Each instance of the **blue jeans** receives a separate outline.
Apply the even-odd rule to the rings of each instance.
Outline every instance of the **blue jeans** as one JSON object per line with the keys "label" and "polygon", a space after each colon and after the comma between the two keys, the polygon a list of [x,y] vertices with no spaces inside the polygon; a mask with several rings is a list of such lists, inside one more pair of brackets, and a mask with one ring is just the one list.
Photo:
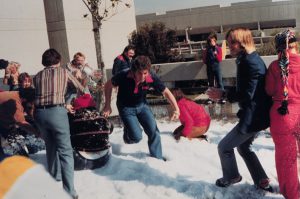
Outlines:
{"label": "blue jeans", "polygon": [[214,87],[215,86],[214,82],[216,79],[217,88],[224,90],[224,87],[222,79],[222,75],[220,67],[220,63],[216,62],[215,63],[207,65],[207,72],[208,84],[210,87]]}
{"label": "blue jeans", "polygon": [[64,189],[73,196],[77,196],[74,186],[74,165],[73,150],[71,145],[69,124],[67,112],[65,108],[61,106],[55,107],[44,109],[35,109],[35,117],[37,125],[42,134],[45,141],[46,147],[46,153],[49,173],[58,181],[62,180]]}
{"label": "blue jeans", "polygon": [[152,112],[147,104],[141,104],[135,107],[128,107],[118,106],[119,113],[122,120],[124,124],[124,135],[131,141],[128,143],[138,143],[142,138],[142,129],[140,128],[140,124],[142,126],[145,132],[148,137],[148,145],[151,156],[162,160],[162,151],[160,133],[157,126],[154,116]]}
{"label": "blue jeans", "polygon": [[221,162],[222,169],[223,173],[223,178],[229,181],[240,176],[237,166],[237,164],[234,152],[234,148],[237,147],[238,152],[242,157],[245,162],[248,169],[255,184],[258,185],[260,180],[268,178],[260,162],[255,153],[251,150],[251,146],[254,139],[257,133],[257,132],[250,133],[244,134],[240,133],[237,126],[235,126],[220,142],[218,146],[218,150]]}

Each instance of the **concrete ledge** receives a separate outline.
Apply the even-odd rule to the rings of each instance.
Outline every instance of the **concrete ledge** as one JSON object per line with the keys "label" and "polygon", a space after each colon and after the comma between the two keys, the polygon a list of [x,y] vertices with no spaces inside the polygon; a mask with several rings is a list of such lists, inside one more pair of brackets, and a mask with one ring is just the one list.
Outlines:
{"label": "concrete ledge", "polygon": [[[189,80],[202,80],[207,79],[206,69],[206,65],[201,61],[193,61],[189,62],[181,62],[161,64],[157,64],[153,65],[153,69],[160,78],[162,81],[167,82],[182,81]],[[223,78],[235,78],[236,76],[236,68],[235,59],[226,59],[221,62],[221,67]],[[277,59],[277,56],[263,56],[262,58],[264,61],[267,67],[269,66],[271,62]],[[107,69],[107,74],[109,80],[111,77],[111,69]]]}

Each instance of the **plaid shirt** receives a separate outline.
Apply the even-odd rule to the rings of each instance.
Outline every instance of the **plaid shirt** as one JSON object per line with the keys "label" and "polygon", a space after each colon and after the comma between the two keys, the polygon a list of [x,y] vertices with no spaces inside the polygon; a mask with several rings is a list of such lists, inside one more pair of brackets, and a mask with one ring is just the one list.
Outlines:
{"label": "plaid shirt", "polygon": [[68,79],[68,75],[66,69],[65,69],[61,67],[46,67],[45,69],[37,73],[37,75],[33,78],[33,82],[36,89],[36,94],[35,105],[38,106],[50,105],[63,104],[65,103],[65,99],[64,96],[66,92]]}

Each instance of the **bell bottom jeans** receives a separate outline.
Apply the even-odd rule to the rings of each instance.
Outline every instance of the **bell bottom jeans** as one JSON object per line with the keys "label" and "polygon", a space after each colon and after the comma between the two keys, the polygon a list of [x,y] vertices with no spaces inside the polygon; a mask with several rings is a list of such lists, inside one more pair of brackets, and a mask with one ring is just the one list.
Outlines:
{"label": "bell bottom jeans", "polygon": [[151,156],[162,160],[162,151],[160,133],[157,126],[156,121],[152,112],[147,104],[141,103],[143,104],[138,105],[134,107],[130,107],[118,106],[119,113],[122,120],[124,124],[124,133],[130,141],[130,143],[138,143],[142,138],[142,129],[140,128],[140,124],[148,137],[148,145]]}
{"label": "bell bottom jeans", "polygon": [[49,173],[58,181],[62,180],[64,189],[73,196],[73,197],[77,195],[74,186],[74,165],[73,150],[71,145],[70,136],[70,131],[68,118],[66,108],[57,106],[59,107],[55,107],[44,109],[35,109],[35,117],[37,125],[40,130],[45,141],[46,147],[46,153]]}
{"label": "bell bottom jeans", "polygon": [[218,151],[221,163],[223,175],[224,179],[229,181],[240,176],[238,169],[236,160],[234,152],[234,148],[237,147],[238,152],[242,157],[245,162],[248,169],[255,184],[258,185],[262,179],[268,179],[268,178],[258,158],[255,153],[251,150],[251,146],[254,139],[257,133],[258,132],[250,132],[246,134],[240,133],[237,126],[235,126],[220,142],[218,145]]}

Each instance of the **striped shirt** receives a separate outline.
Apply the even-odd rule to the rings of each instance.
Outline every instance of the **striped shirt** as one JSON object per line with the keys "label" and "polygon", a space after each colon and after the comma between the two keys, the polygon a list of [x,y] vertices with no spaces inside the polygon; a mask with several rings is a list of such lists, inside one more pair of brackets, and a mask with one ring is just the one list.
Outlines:
{"label": "striped shirt", "polygon": [[35,105],[38,106],[53,105],[60,104],[64,104],[65,100],[64,96],[66,92],[67,87],[68,77],[66,69],[65,69],[61,67],[46,67],[45,69],[37,73],[37,75],[33,78],[33,82],[36,89]]}

